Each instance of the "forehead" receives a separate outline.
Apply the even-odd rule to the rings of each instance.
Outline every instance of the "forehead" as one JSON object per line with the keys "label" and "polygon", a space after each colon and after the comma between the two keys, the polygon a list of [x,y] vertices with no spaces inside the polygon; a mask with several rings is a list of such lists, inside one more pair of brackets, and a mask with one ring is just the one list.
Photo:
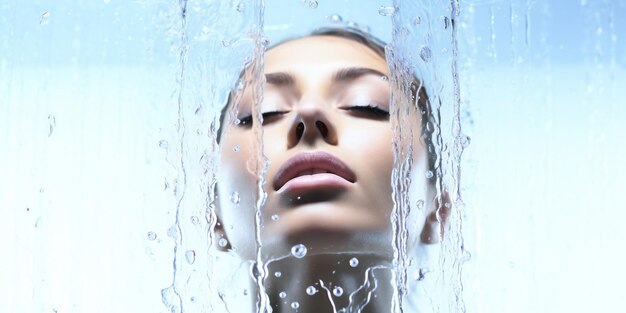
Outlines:
{"label": "forehead", "polygon": [[269,73],[276,72],[287,72],[296,71],[303,68],[313,68],[318,69],[332,67],[330,68],[347,67],[363,67],[375,69],[383,73],[388,74],[387,64],[384,58],[380,56],[368,47],[356,41],[339,37],[331,36],[311,36],[286,42],[275,47],[267,51],[265,55],[265,72]]}

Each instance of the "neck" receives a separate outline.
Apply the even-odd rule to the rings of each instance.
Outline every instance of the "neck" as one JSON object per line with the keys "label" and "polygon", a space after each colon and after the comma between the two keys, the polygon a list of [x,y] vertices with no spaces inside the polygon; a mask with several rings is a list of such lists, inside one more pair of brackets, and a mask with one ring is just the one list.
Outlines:
{"label": "neck", "polygon": [[390,311],[393,292],[391,281],[392,277],[389,261],[378,256],[368,255],[337,254],[307,256],[302,259],[289,258],[273,261],[268,264],[269,273],[265,283],[273,312],[294,312],[295,305],[298,313],[317,312],[386,312]]}

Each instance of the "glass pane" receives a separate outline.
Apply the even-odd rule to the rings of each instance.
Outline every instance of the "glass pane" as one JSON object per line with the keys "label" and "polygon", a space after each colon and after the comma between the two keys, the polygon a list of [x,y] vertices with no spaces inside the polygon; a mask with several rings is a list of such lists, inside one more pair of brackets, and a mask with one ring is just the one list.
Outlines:
{"label": "glass pane", "polygon": [[4,212],[0,227],[5,255],[0,261],[0,312],[497,312],[609,312],[625,305],[619,284],[625,275],[619,250],[623,217],[621,195],[625,179],[626,135],[623,124],[626,108],[619,89],[626,84],[625,2],[603,0],[570,2],[522,0],[410,1],[240,0],[218,1],[76,1],[10,0],[0,3],[0,204]]}

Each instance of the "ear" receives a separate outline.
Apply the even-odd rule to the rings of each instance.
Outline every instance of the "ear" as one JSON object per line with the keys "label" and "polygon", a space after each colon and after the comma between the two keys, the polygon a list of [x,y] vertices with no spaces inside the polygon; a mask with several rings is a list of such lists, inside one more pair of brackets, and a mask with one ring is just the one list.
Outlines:
{"label": "ear", "polygon": [[445,225],[451,209],[451,201],[448,193],[444,192],[441,197],[434,200],[434,209],[430,212],[426,218],[424,226],[420,235],[421,242],[425,244],[432,244],[440,242],[444,235]]}

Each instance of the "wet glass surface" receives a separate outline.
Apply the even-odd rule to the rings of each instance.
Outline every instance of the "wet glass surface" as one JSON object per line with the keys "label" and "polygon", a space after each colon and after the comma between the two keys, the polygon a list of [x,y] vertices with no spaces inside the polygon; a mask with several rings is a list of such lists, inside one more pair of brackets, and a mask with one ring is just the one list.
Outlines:
{"label": "wet glass surface", "polygon": [[[35,0],[24,2],[11,0],[0,3],[0,204],[3,215],[0,228],[5,254],[0,261],[0,312],[264,312],[384,312],[611,312],[625,305],[620,293],[624,273],[619,245],[624,235],[621,192],[625,181],[626,132],[624,125],[626,110],[620,88],[626,85],[625,2],[621,1],[438,1],[201,1],[181,0],[80,2]],[[321,27],[356,29],[384,40],[388,74],[376,77],[354,93],[368,96],[376,86],[391,86],[388,126],[391,132],[389,191],[375,198],[389,199],[383,223],[389,232],[355,231],[352,237],[343,232],[347,224],[333,215],[304,236],[271,237],[267,230],[296,225],[293,212],[319,200],[309,194],[293,194],[289,212],[274,202],[278,168],[287,162],[272,150],[276,140],[271,131],[282,117],[269,115],[265,104],[276,100],[263,71],[278,68],[270,53],[277,43],[305,35]],[[338,155],[354,172],[359,185],[381,151],[351,159],[342,154],[343,141],[336,145],[313,146]],[[248,186],[226,187],[233,176],[223,175],[232,159],[253,178]],[[340,128],[327,121],[313,125],[323,137]],[[380,116],[360,108],[348,116],[377,120]],[[363,214],[349,215],[348,222],[367,218],[365,201]],[[300,219],[313,224],[317,214]],[[245,137],[231,137],[245,127]]]}

